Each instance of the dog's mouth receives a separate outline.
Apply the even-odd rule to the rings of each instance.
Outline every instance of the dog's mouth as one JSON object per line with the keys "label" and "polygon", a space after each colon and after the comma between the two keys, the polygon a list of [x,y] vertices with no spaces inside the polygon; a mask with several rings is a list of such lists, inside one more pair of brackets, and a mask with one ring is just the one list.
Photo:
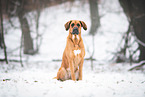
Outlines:
{"label": "dog's mouth", "polygon": [[77,26],[76,28],[75,26],[72,32],[73,35],[76,34],[78,35],[79,33]]}

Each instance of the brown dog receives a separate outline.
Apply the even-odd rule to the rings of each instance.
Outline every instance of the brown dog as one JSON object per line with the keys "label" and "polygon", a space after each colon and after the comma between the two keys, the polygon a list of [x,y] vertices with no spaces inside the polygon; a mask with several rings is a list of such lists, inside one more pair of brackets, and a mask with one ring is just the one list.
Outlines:
{"label": "brown dog", "polygon": [[87,27],[86,24],[82,21],[74,20],[70,20],[72,21],[68,21],[65,25],[66,30],[69,30],[69,34],[67,38],[67,42],[66,47],[63,54],[61,67],[60,68],[58,71],[57,76],[57,80],[62,80],[62,81],[66,80],[71,79],[75,81],[76,80],[82,80],[82,71],[84,59],[85,54],[85,50],[83,42],[81,35],[81,27],[83,27],[85,31],[86,29],[87,31]]}

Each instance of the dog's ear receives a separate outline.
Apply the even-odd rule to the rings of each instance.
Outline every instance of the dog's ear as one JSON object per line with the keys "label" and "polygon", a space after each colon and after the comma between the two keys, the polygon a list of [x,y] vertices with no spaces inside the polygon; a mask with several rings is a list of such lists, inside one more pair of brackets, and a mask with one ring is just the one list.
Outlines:
{"label": "dog's ear", "polygon": [[87,25],[82,21],[80,21],[81,25],[85,31],[86,29],[87,31]]}
{"label": "dog's ear", "polygon": [[68,21],[65,25],[66,32],[70,27],[70,25],[72,21],[70,21],[72,20]]}

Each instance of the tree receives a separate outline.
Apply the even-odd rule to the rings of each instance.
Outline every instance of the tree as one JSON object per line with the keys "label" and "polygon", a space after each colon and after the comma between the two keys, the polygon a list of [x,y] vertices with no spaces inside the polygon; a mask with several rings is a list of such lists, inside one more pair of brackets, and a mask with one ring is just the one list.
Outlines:
{"label": "tree", "polygon": [[3,48],[2,36],[1,31],[1,26],[0,28],[0,48]]}
{"label": "tree", "polygon": [[[6,51],[5,40],[4,40],[4,30],[3,29],[2,1],[0,0],[0,20],[1,22],[0,23],[1,23],[0,32],[1,34],[0,34],[0,39],[2,39],[0,41],[1,42],[0,44],[2,43],[4,48],[4,54],[5,54],[5,58],[4,59],[8,65],[8,60],[7,60],[7,51]],[[1,41],[2,41],[2,42]]]}
{"label": "tree", "polygon": [[145,44],[144,46],[145,42],[145,26],[144,28],[145,22],[145,0],[119,0],[120,3],[123,8],[126,15],[127,16],[130,23],[130,25],[132,25],[136,36],[139,41],[138,41],[140,53],[139,57],[139,61],[145,60]]}
{"label": "tree", "polygon": [[97,31],[100,25],[100,20],[98,8],[98,0],[89,0],[90,8],[91,24],[91,28],[89,34],[94,35],[95,35],[95,34]]}
{"label": "tree", "polygon": [[23,36],[22,38],[24,39],[24,54],[34,54],[35,52],[33,46],[33,41],[30,33],[30,29],[29,26],[28,21],[25,15],[25,11],[24,7],[26,3],[25,0],[19,0],[16,2],[19,2],[19,4],[17,8],[17,14],[20,22],[21,28],[21,29]]}
{"label": "tree", "polygon": [[33,41],[31,36],[30,31],[29,25],[27,19],[24,15],[23,13],[19,13],[18,15],[21,26],[21,28],[23,36],[22,38],[24,39],[24,54],[34,54],[35,50],[34,52],[33,44]]}
{"label": "tree", "polygon": [[[20,22],[21,29],[23,36],[23,43],[24,49],[23,49],[24,54],[28,54],[32,55],[38,52],[39,48],[38,42],[39,32],[38,34],[39,23],[39,19],[41,10],[45,8],[50,6],[59,4],[68,1],[66,0],[2,0],[3,2],[2,6],[3,5],[4,5],[3,10],[5,15],[8,15],[8,18],[17,17],[18,17],[18,18]],[[36,20],[37,21],[36,28],[36,35],[37,33],[36,42],[37,42],[36,45],[36,49],[34,49],[33,44],[34,46],[33,40],[31,36],[31,32],[30,30],[31,26],[29,25],[28,18],[30,18],[26,15],[28,12],[35,11],[33,10],[37,11],[37,15]],[[70,1],[74,1],[72,0],[67,0]],[[11,24],[13,25],[12,21]]]}

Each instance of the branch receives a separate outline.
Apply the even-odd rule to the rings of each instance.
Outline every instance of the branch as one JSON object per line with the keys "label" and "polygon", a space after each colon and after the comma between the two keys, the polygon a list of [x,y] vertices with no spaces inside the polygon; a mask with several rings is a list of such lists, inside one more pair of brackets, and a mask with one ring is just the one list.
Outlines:
{"label": "branch", "polygon": [[135,38],[135,39],[138,43],[139,44],[143,46],[144,47],[145,47],[145,43],[138,39],[134,32],[131,32]]}
{"label": "branch", "polygon": [[[97,61],[97,60],[91,57],[83,59],[88,61],[89,60],[93,61]],[[63,60],[59,59],[54,59],[51,61],[56,62],[61,62]]]}
{"label": "branch", "polygon": [[6,60],[4,59],[0,59],[1,62],[2,60],[2,62]]}
{"label": "branch", "polygon": [[22,54],[21,51],[22,53],[23,41],[23,34],[22,32],[21,38],[20,45],[21,43],[20,48],[20,53],[19,51],[20,55],[20,59],[21,67],[24,67],[22,58]]}
{"label": "branch", "polygon": [[145,65],[145,60],[140,62],[137,64],[137,65],[129,69],[128,71],[131,71],[138,68],[139,67],[141,67]]}

